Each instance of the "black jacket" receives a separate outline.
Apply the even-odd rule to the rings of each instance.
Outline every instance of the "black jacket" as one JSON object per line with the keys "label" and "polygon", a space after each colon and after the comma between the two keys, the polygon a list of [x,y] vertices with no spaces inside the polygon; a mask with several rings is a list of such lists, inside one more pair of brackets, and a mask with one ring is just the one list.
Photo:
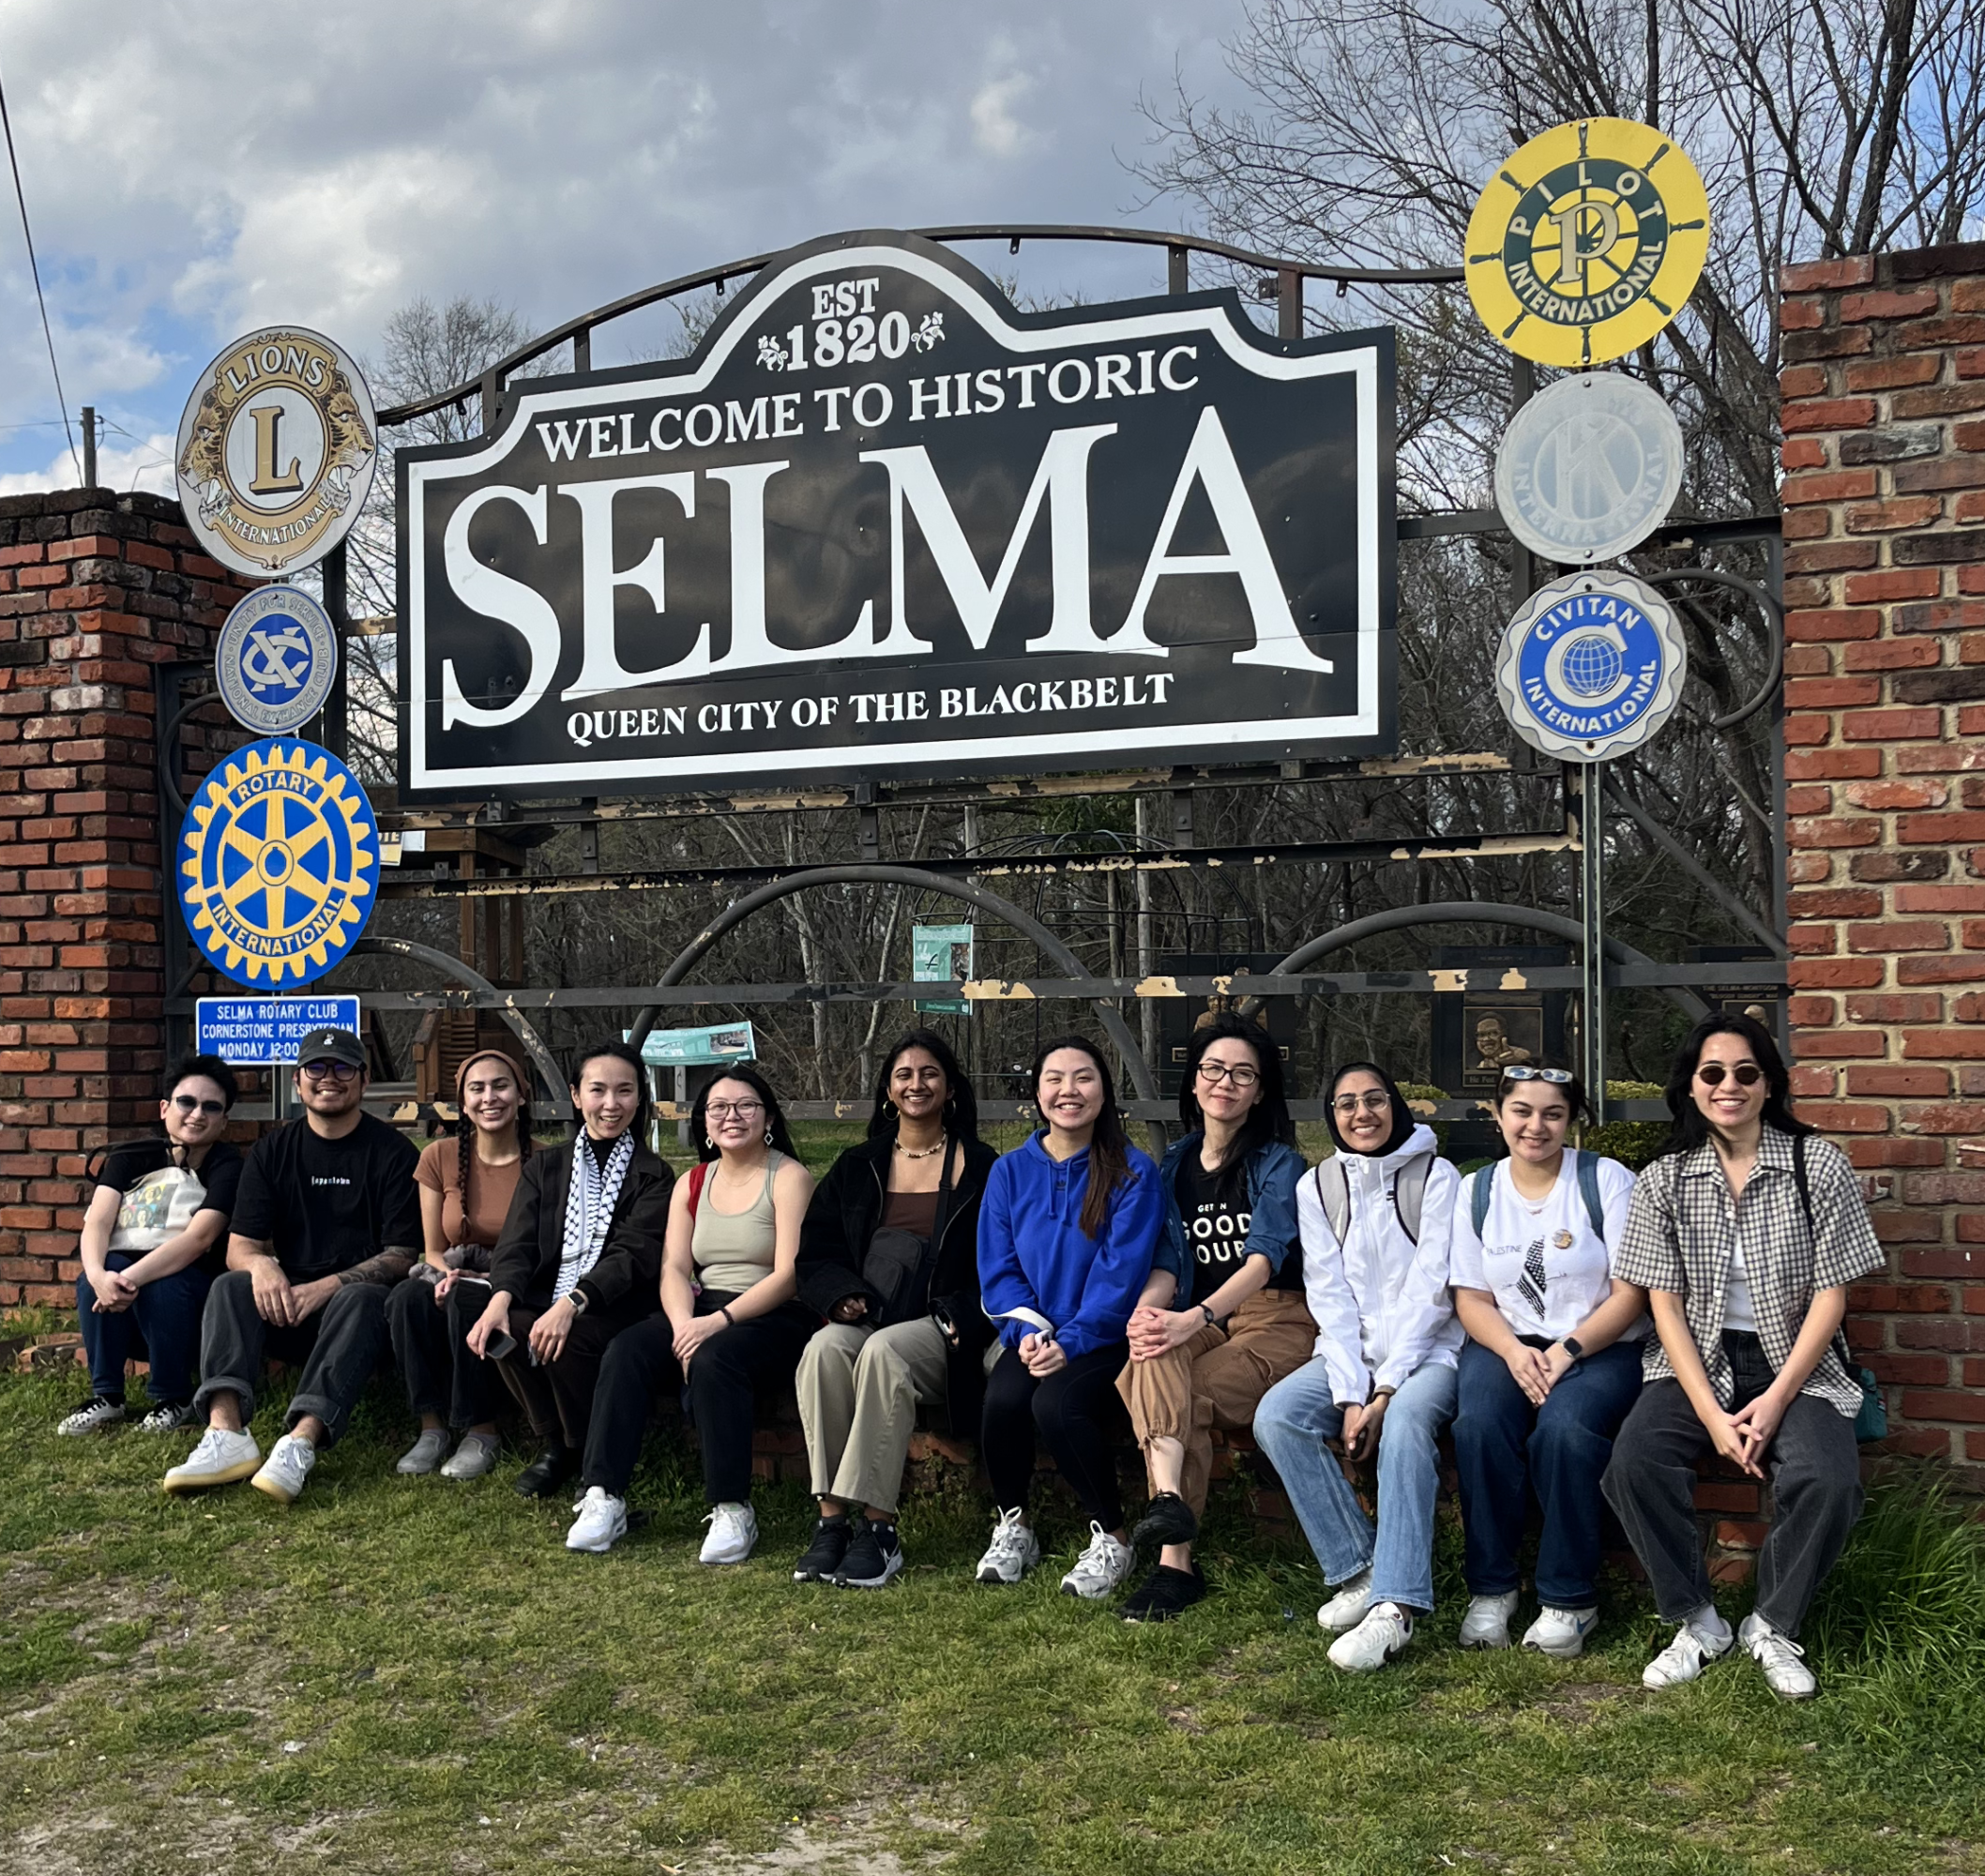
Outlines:
{"label": "black jacket", "polygon": [[[878,1135],[842,1152],[815,1190],[802,1227],[796,1271],[798,1300],[824,1319],[848,1296],[863,1295],[876,1310],[884,1300],[859,1275],[871,1240],[881,1220],[894,1145],[893,1135]],[[948,1351],[946,1403],[947,1430],[953,1437],[977,1439],[984,1387],[983,1353],[993,1333],[981,1307],[977,1251],[977,1214],[996,1151],[979,1140],[965,1142],[963,1169],[937,1222],[937,1252],[927,1309],[944,1309],[957,1328],[959,1339]]]}
{"label": "black jacket", "polygon": [[[601,1254],[592,1271],[574,1287],[586,1294],[587,1307],[638,1319],[659,1308],[663,1240],[674,1175],[671,1168],[644,1146],[637,1144],[621,1187]],[[549,1307],[560,1263],[573,1152],[588,1150],[582,1135],[563,1147],[538,1150],[526,1157],[502,1233],[491,1257],[490,1279],[494,1289],[508,1292],[521,1305],[535,1311]]]}

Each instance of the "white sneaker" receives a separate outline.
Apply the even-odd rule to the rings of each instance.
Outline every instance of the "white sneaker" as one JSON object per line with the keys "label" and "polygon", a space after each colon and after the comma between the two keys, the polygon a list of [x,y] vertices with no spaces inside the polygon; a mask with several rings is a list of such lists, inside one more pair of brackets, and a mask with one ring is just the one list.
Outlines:
{"label": "white sneaker", "polygon": [[1396,1603],[1385,1602],[1374,1605],[1356,1626],[1340,1636],[1328,1650],[1328,1659],[1341,1670],[1354,1672],[1379,1670],[1405,1648],[1413,1636],[1412,1615]]}
{"label": "white sneaker", "polygon": [[705,1520],[712,1527],[701,1549],[699,1562],[714,1566],[741,1564],[750,1557],[757,1540],[758,1531],[755,1511],[748,1505],[732,1502],[717,1505]]}
{"label": "white sneaker", "polygon": [[[626,1500],[608,1493],[604,1488],[589,1487],[575,1509],[577,1514],[564,1540],[568,1551],[603,1554],[626,1533],[628,1526]],[[705,1554],[704,1562],[718,1561]]]}
{"label": "white sneaker", "polygon": [[1546,1605],[1523,1637],[1522,1646],[1562,1659],[1576,1658],[1582,1654],[1585,1639],[1598,1627],[1599,1617],[1598,1607],[1568,1609]]}
{"label": "white sneaker", "polygon": [[1517,1609],[1519,1598],[1517,1591],[1495,1595],[1472,1596],[1459,1632],[1459,1645],[1464,1649],[1501,1650],[1511,1646],[1508,1626]]}
{"label": "white sneaker", "polygon": [[1319,1610],[1317,1619],[1321,1626],[1334,1633],[1341,1633],[1356,1628],[1371,1607],[1372,1572],[1369,1566],[1339,1585],[1334,1595]]}
{"label": "white sneaker", "polygon": [[1737,1632],[1740,1643],[1759,1664],[1771,1690],[1785,1700],[1800,1700],[1811,1697],[1817,1689],[1816,1677],[1805,1664],[1802,1648],[1753,1611],[1744,1619]]}
{"label": "white sneaker", "polygon": [[317,1450],[313,1444],[293,1433],[285,1433],[274,1445],[267,1459],[250,1480],[251,1486],[282,1504],[294,1503],[303,1490],[310,1473],[317,1459]]}
{"label": "white sneaker", "polygon": [[258,1468],[262,1456],[258,1444],[249,1431],[229,1431],[209,1426],[187,1460],[166,1472],[162,1487],[167,1493],[177,1495],[232,1483],[249,1477]]}
{"label": "white sneaker", "polygon": [[1060,1583],[1062,1593],[1087,1599],[1099,1599],[1109,1595],[1124,1581],[1132,1567],[1133,1551],[1092,1520],[1090,1542]]}
{"label": "white sneaker", "polygon": [[500,1442],[497,1436],[471,1432],[464,1435],[453,1455],[441,1467],[441,1475],[448,1480],[468,1481],[482,1477],[494,1468],[500,1453]]}
{"label": "white sneaker", "polygon": [[994,1526],[991,1541],[975,1570],[977,1581],[987,1584],[1014,1584],[1036,1566],[1040,1559],[1039,1544],[1033,1531],[1023,1520],[1023,1513],[1016,1509],[1001,1513]]}
{"label": "white sneaker", "polygon": [[127,1412],[125,1403],[98,1397],[80,1409],[64,1417],[54,1430],[58,1436],[80,1436],[123,1421]]}
{"label": "white sneaker", "polygon": [[1694,1681],[1707,1663],[1720,1658],[1734,1645],[1735,1634],[1712,1606],[1705,1605],[1680,1626],[1672,1642],[1644,1669],[1643,1686],[1656,1690]]}
{"label": "white sneaker", "polygon": [[402,1475],[428,1475],[438,1470],[448,1451],[449,1436],[446,1430],[432,1429],[420,1431],[415,1443],[397,1461],[396,1472]]}

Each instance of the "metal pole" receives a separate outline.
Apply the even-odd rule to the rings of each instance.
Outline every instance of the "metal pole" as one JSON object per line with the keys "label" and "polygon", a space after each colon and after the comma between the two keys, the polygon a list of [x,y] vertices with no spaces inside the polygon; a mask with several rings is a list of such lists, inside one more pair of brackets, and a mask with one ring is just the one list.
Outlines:
{"label": "metal pole", "polygon": [[1581,861],[1582,965],[1583,973],[1582,1017],[1583,1074],[1595,1121],[1604,1122],[1606,1110],[1606,1014],[1604,987],[1603,817],[1601,807],[1601,767],[1597,764],[1579,764]]}
{"label": "metal pole", "polygon": [[97,415],[94,406],[83,406],[82,411],[83,446],[83,478],[84,488],[98,487]]}
{"label": "metal pole", "polygon": [[[1151,874],[1142,867],[1136,872],[1136,931],[1137,973],[1141,981],[1149,978],[1154,973],[1154,928]],[[1153,999],[1139,998],[1142,1037],[1146,1061],[1155,1064],[1159,1062],[1159,1012]],[[1141,854],[1149,850],[1151,796],[1140,794],[1135,797],[1135,827],[1138,849]]]}
{"label": "metal pole", "polygon": [[332,687],[321,714],[320,728],[322,744],[342,762],[347,757],[347,671],[346,634],[348,627],[348,566],[346,542],[342,538],[327,552],[322,565],[323,604],[333,627],[336,664]]}

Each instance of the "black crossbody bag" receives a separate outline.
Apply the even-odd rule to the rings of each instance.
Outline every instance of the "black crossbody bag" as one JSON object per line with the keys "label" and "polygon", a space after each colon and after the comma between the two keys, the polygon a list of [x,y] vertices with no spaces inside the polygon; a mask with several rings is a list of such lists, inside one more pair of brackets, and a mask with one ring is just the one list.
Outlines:
{"label": "black crossbody bag", "polygon": [[871,1235],[861,1267],[862,1280],[881,1302],[875,1326],[886,1328],[918,1319],[926,1313],[924,1300],[915,1295],[917,1275],[928,1254],[942,1238],[953,1188],[951,1172],[955,1144],[946,1135],[943,1145],[944,1159],[932,1237],[928,1240],[897,1226],[880,1226]]}

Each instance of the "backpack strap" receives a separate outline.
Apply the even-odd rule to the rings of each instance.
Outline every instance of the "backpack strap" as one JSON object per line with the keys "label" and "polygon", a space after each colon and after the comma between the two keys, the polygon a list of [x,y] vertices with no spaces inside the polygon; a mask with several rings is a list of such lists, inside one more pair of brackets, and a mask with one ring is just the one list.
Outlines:
{"label": "backpack strap", "polygon": [[1807,1149],[1808,1135],[1796,1133],[1792,1140],[1793,1171],[1797,1197],[1811,1243],[1816,1243],[1816,1231],[1811,1198]]}
{"label": "backpack strap", "polygon": [[1317,1197],[1321,1207],[1341,1248],[1347,1240],[1350,1217],[1350,1201],[1348,1178],[1337,1156],[1333,1155],[1319,1162],[1314,1170],[1313,1178]]}
{"label": "backpack strap", "polygon": [[1578,1186],[1593,1233],[1603,1246],[1606,1242],[1604,1212],[1599,1179],[1599,1156],[1578,1148],[1575,1152],[1575,1170]]}
{"label": "backpack strap", "polygon": [[1470,1177],[1470,1207],[1473,1229],[1477,1238],[1481,1236],[1492,1201],[1494,1167],[1493,1163],[1477,1170]]}
{"label": "backpack strap", "polygon": [[1432,1152],[1422,1152],[1414,1156],[1402,1165],[1396,1175],[1392,1197],[1396,1214],[1410,1241],[1417,1247],[1423,1212],[1425,1191],[1434,1157]]}

